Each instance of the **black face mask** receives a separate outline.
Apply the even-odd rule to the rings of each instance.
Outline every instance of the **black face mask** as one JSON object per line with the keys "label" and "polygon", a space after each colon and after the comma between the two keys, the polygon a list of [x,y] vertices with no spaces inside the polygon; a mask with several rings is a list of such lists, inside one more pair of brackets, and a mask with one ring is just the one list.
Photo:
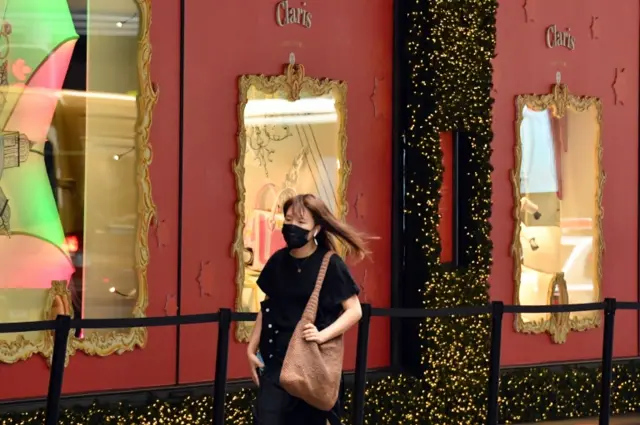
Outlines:
{"label": "black face mask", "polygon": [[302,247],[307,244],[309,240],[308,237],[310,231],[295,225],[289,224],[284,224],[282,230],[283,236],[288,248],[293,249],[297,249]]}

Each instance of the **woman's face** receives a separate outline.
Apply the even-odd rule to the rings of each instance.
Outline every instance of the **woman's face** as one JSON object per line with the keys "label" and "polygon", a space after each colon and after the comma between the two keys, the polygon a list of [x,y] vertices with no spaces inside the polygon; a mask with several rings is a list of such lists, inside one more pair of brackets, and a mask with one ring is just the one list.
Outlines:
{"label": "woman's face", "polygon": [[311,213],[307,208],[303,208],[299,211],[293,211],[293,208],[289,208],[285,216],[285,224],[294,225],[309,231],[310,235],[309,239],[314,236],[312,231],[316,226],[313,217]]}

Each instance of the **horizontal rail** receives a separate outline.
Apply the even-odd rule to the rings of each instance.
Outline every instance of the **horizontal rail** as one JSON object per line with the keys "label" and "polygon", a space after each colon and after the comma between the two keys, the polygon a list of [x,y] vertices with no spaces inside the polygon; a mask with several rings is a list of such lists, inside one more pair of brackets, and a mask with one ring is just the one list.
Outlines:
{"label": "horizontal rail", "polygon": [[[199,314],[161,317],[91,319],[72,319],[70,323],[71,329],[116,329],[142,327],[152,327],[175,326],[216,323],[220,321],[220,313]],[[371,317],[379,317],[416,319],[434,317],[469,316],[491,314],[492,310],[491,304],[483,306],[461,306],[437,309],[399,308],[371,308]],[[594,303],[553,305],[504,305],[504,313],[508,314],[525,313],[552,313],[594,311],[605,311],[605,302]],[[44,331],[54,330],[56,326],[56,320],[46,321],[6,323],[0,324],[0,333],[10,333]],[[255,321],[257,313],[231,312],[231,322],[240,322]],[[616,310],[631,310],[640,311],[640,302],[616,302]]]}
{"label": "horizontal rail", "polygon": [[[605,302],[600,303],[572,304],[539,306],[525,305],[504,305],[504,313],[561,313],[572,312],[595,311],[604,311],[605,307]],[[640,308],[640,304],[638,304],[639,310]]]}
{"label": "horizontal rail", "polygon": [[472,316],[492,313],[490,304],[485,306],[470,306],[435,309],[416,309],[390,308],[386,309],[382,308],[372,308],[372,317],[378,317],[405,318],[420,318],[435,317],[458,316]]}
{"label": "horizontal rail", "polygon": [[[358,326],[358,338],[356,354],[356,381],[352,412],[354,425],[364,425],[367,363],[370,323],[373,317],[409,318],[450,317],[487,315],[491,317],[490,364],[489,371],[486,425],[497,425],[499,420],[500,355],[501,350],[503,315],[510,313],[560,313],[588,311],[604,311],[602,368],[599,425],[609,425],[611,410],[611,390],[613,363],[614,320],[616,311],[623,310],[640,311],[640,302],[618,302],[614,299],[605,299],[604,302],[583,304],[532,306],[505,305],[498,300],[483,306],[462,306],[434,309],[373,308],[368,304],[362,304],[363,315]],[[176,326],[213,323],[217,324],[217,350],[214,385],[214,403],[210,424],[223,425],[225,421],[225,406],[231,322],[253,321],[258,317],[256,313],[233,312],[227,308],[222,308],[216,313],[163,317],[109,319],[72,319],[67,316],[59,316],[52,321],[0,324],[0,333],[39,331],[47,330],[54,331],[54,343],[44,425],[57,425],[60,412],[60,404],[68,339],[72,329],[108,329],[140,327]]]}

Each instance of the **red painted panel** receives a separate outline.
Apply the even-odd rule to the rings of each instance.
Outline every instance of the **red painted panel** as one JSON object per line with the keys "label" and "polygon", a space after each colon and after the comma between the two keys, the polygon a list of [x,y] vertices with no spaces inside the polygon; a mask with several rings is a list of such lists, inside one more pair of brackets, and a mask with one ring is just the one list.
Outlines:
{"label": "red painted panel", "polygon": [[453,262],[453,164],[453,154],[454,156],[453,136],[452,132],[440,133],[441,147],[443,158],[443,177],[440,193],[441,197],[439,207],[439,212],[441,216],[438,230],[441,243],[441,249],[440,262],[445,263]]}
{"label": "red painted panel", "polygon": [[[513,194],[509,174],[514,165],[513,147],[515,143],[515,96],[527,93],[548,93],[555,80],[556,71],[561,71],[563,83],[567,84],[572,93],[600,97],[603,103],[603,120],[604,168],[607,178],[604,191],[604,240],[607,248],[603,262],[603,296],[632,301],[637,299],[637,241],[638,107],[639,5],[637,1],[602,2],[567,0],[562,2],[531,2],[525,11],[518,2],[501,2],[498,12],[497,57],[494,61],[494,117],[493,166],[493,218],[494,264],[491,279],[491,298],[512,301],[514,292],[512,259],[510,252],[513,234]],[[602,329],[570,334],[565,345],[553,345],[546,335],[532,336],[515,333],[512,318],[507,316],[503,331],[503,364],[510,365],[600,358],[601,353]],[[637,314],[624,312],[616,321],[615,356],[637,356],[638,332]],[[563,30],[569,28],[576,40],[576,49],[572,51],[562,47],[550,49],[545,46],[545,28],[553,23]],[[617,67],[625,70],[616,87],[619,99],[625,104],[615,104],[613,85]],[[527,11],[529,22],[524,22]]]}
{"label": "red painted panel", "polygon": [[[154,111],[151,138],[154,156],[151,171],[154,200],[157,206],[159,219],[164,221],[165,246],[159,248],[152,231],[150,238],[150,264],[148,270],[150,302],[147,314],[151,316],[163,315],[166,296],[177,292],[178,208],[178,146],[179,130],[178,126],[179,106],[179,39],[180,11],[178,2],[168,2],[160,7],[154,4],[151,37],[153,52],[151,71],[153,81],[159,86],[161,94]],[[167,385],[175,383],[176,347],[176,330],[171,328],[152,328],[149,333],[149,342],[145,349],[122,355],[113,355],[107,358],[90,357],[80,353],[73,357],[65,374],[64,392],[69,393]],[[0,399],[42,396],[46,394],[49,370],[42,358],[37,356],[27,361],[12,365],[0,364],[0,377],[11,385],[0,385]]]}
{"label": "red painted panel", "polygon": [[[243,74],[280,74],[291,52],[295,52],[297,62],[305,65],[308,75],[345,80],[348,84],[348,157],[354,163],[348,193],[351,206],[348,220],[363,230],[381,238],[372,242],[373,259],[353,267],[354,277],[365,287],[363,298],[377,306],[389,306],[390,289],[391,115],[392,0],[308,1],[306,7],[313,15],[310,30],[298,25],[278,26],[275,20],[276,1],[248,0],[243,2],[228,2],[222,7],[214,2],[187,2],[186,6],[183,225],[181,313],[209,312],[235,304],[235,261],[231,256],[231,245],[234,238],[236,189],[231,164],[237,153],[237,121],[238,77]],[[213,377],[217,330],[215,326],[194,326],[181,329],[180,382],[206,381]],[[389,362],[389,326],[385,321],[375,321],[372,328],[370,367],[383,366]],[[244,346],[233,342],[231,346],[229,375],[232,379],[249,375]],[[202,261],[212,261],[216,293],[212,296],[202,296],[197,279]],[[354,367],[355,331],[347,339],[346,367]],[[378,83],[374,94],[374,81],[377,77]]]}

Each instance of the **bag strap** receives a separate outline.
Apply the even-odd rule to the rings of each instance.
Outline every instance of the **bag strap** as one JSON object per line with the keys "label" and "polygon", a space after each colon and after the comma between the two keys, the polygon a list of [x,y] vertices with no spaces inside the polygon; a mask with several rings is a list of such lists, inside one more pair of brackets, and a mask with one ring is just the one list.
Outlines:
{"label": "bag strap", "polygon": [[333,251],[328,251],[323,258],[314,289],[309,299],[302,316],[302,319],[310,323],[315,323],[319,301],[320,292],[324,281],[331,257],[335,254]]}

